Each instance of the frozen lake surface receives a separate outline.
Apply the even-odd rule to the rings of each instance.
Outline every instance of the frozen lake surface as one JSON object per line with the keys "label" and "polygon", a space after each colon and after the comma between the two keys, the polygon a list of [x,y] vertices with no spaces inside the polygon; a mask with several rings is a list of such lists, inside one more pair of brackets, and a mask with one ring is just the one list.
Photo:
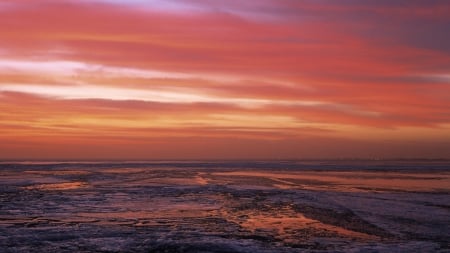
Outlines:
{"label": "frozen lake surface", "polygon": [[0,162],[0,252],[450,252],[450,161],[329,161],[175,162]]}

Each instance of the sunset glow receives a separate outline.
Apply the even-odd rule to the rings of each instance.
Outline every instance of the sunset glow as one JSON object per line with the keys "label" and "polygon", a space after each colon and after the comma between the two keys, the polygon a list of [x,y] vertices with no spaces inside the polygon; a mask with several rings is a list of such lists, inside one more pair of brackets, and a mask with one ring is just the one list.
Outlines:
{"label": "sunset glow", "polygon": [[0,159],[235,159],[254,158],[263,159],[318,158],[450,158],[450,1],[325,1],[271,0],[250,1],[174,0],[82,0],[12,0],[0,4]]}

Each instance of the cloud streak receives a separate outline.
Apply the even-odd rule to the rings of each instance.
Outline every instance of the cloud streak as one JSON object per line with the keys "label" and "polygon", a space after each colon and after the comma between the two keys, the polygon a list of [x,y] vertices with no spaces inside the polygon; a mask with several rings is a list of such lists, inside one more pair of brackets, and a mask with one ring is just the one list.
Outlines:
{"label": "cloud streak", "polygon": [[[231,137],[243,139],[236,149],[248,152],[248,157],[275,158],[329,157],[348,156],[357,147],[356,157],[413,157],[419,153],[421,142],[436,148],[436,155],[425,152],[427,157],[450,157],[450,71],[450,39],[447,35],[449,2],[445,1],[332,1],[298,1],[292,0],[234,1],[184,0],[154,1],[128,1],[108,0],[90,1],[14,0],[0,6],[0,124],[2,147],[3,158],[12,157],[9,147],[27,146],[21,157],[45,157],[32,152],[42,144],[49,145],[49,152],[62,144],[83,146],[90,137],[103,136],[98,145],[120,143],[131,146],[150,148],[156,141],[167,149],[173,148],[173,158],[184,151],[189,139],[194,150],[203,150],[202,145],[213,147],[203,155],[185,156],[195,158],[232,158],[234,153],[224,151],[239,143],[226,140]],[[108,147],[109,153],[125,158],[132,156],[134,148],[123,149]],[[301,144],[310,145],[316,141],[321,144],[312,153],[304,149]],[[169,157],[168,152],[157,156],[139,154],[144,158]],[[286,155],[275,151],[270,155],[271,146],[285,151]],[[79,158],[89,158],[91,153],[80,151]],[[68,154],[55,151],[55,159]],[[286,151],[282,144],[300,151]],[[389,142],[396,148],[385,149]],[[268,148],[256,148],[265,142]]]}

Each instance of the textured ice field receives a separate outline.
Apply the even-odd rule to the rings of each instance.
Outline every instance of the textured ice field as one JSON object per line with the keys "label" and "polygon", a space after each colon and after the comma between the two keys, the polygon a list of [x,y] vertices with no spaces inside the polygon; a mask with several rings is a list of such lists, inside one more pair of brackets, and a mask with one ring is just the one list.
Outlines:
{"label": "textured ice field", "polygon": [[340,161],[262,162],[199,162],[57,163],[0,163],[0,252],[450,252],[450,163],[445,161],[392,161],[388,162]]}

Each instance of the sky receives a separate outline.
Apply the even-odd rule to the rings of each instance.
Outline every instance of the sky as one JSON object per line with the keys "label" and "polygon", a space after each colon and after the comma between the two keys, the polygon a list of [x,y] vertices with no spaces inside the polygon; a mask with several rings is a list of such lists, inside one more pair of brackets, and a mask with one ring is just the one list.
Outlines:
{"label": "sky", "polygon": [[0,2],[0,159],[228,159],[437,158],[450,158],[450,1],[382,0],[251,0],[247,1],[229,0],[10,0]]}

